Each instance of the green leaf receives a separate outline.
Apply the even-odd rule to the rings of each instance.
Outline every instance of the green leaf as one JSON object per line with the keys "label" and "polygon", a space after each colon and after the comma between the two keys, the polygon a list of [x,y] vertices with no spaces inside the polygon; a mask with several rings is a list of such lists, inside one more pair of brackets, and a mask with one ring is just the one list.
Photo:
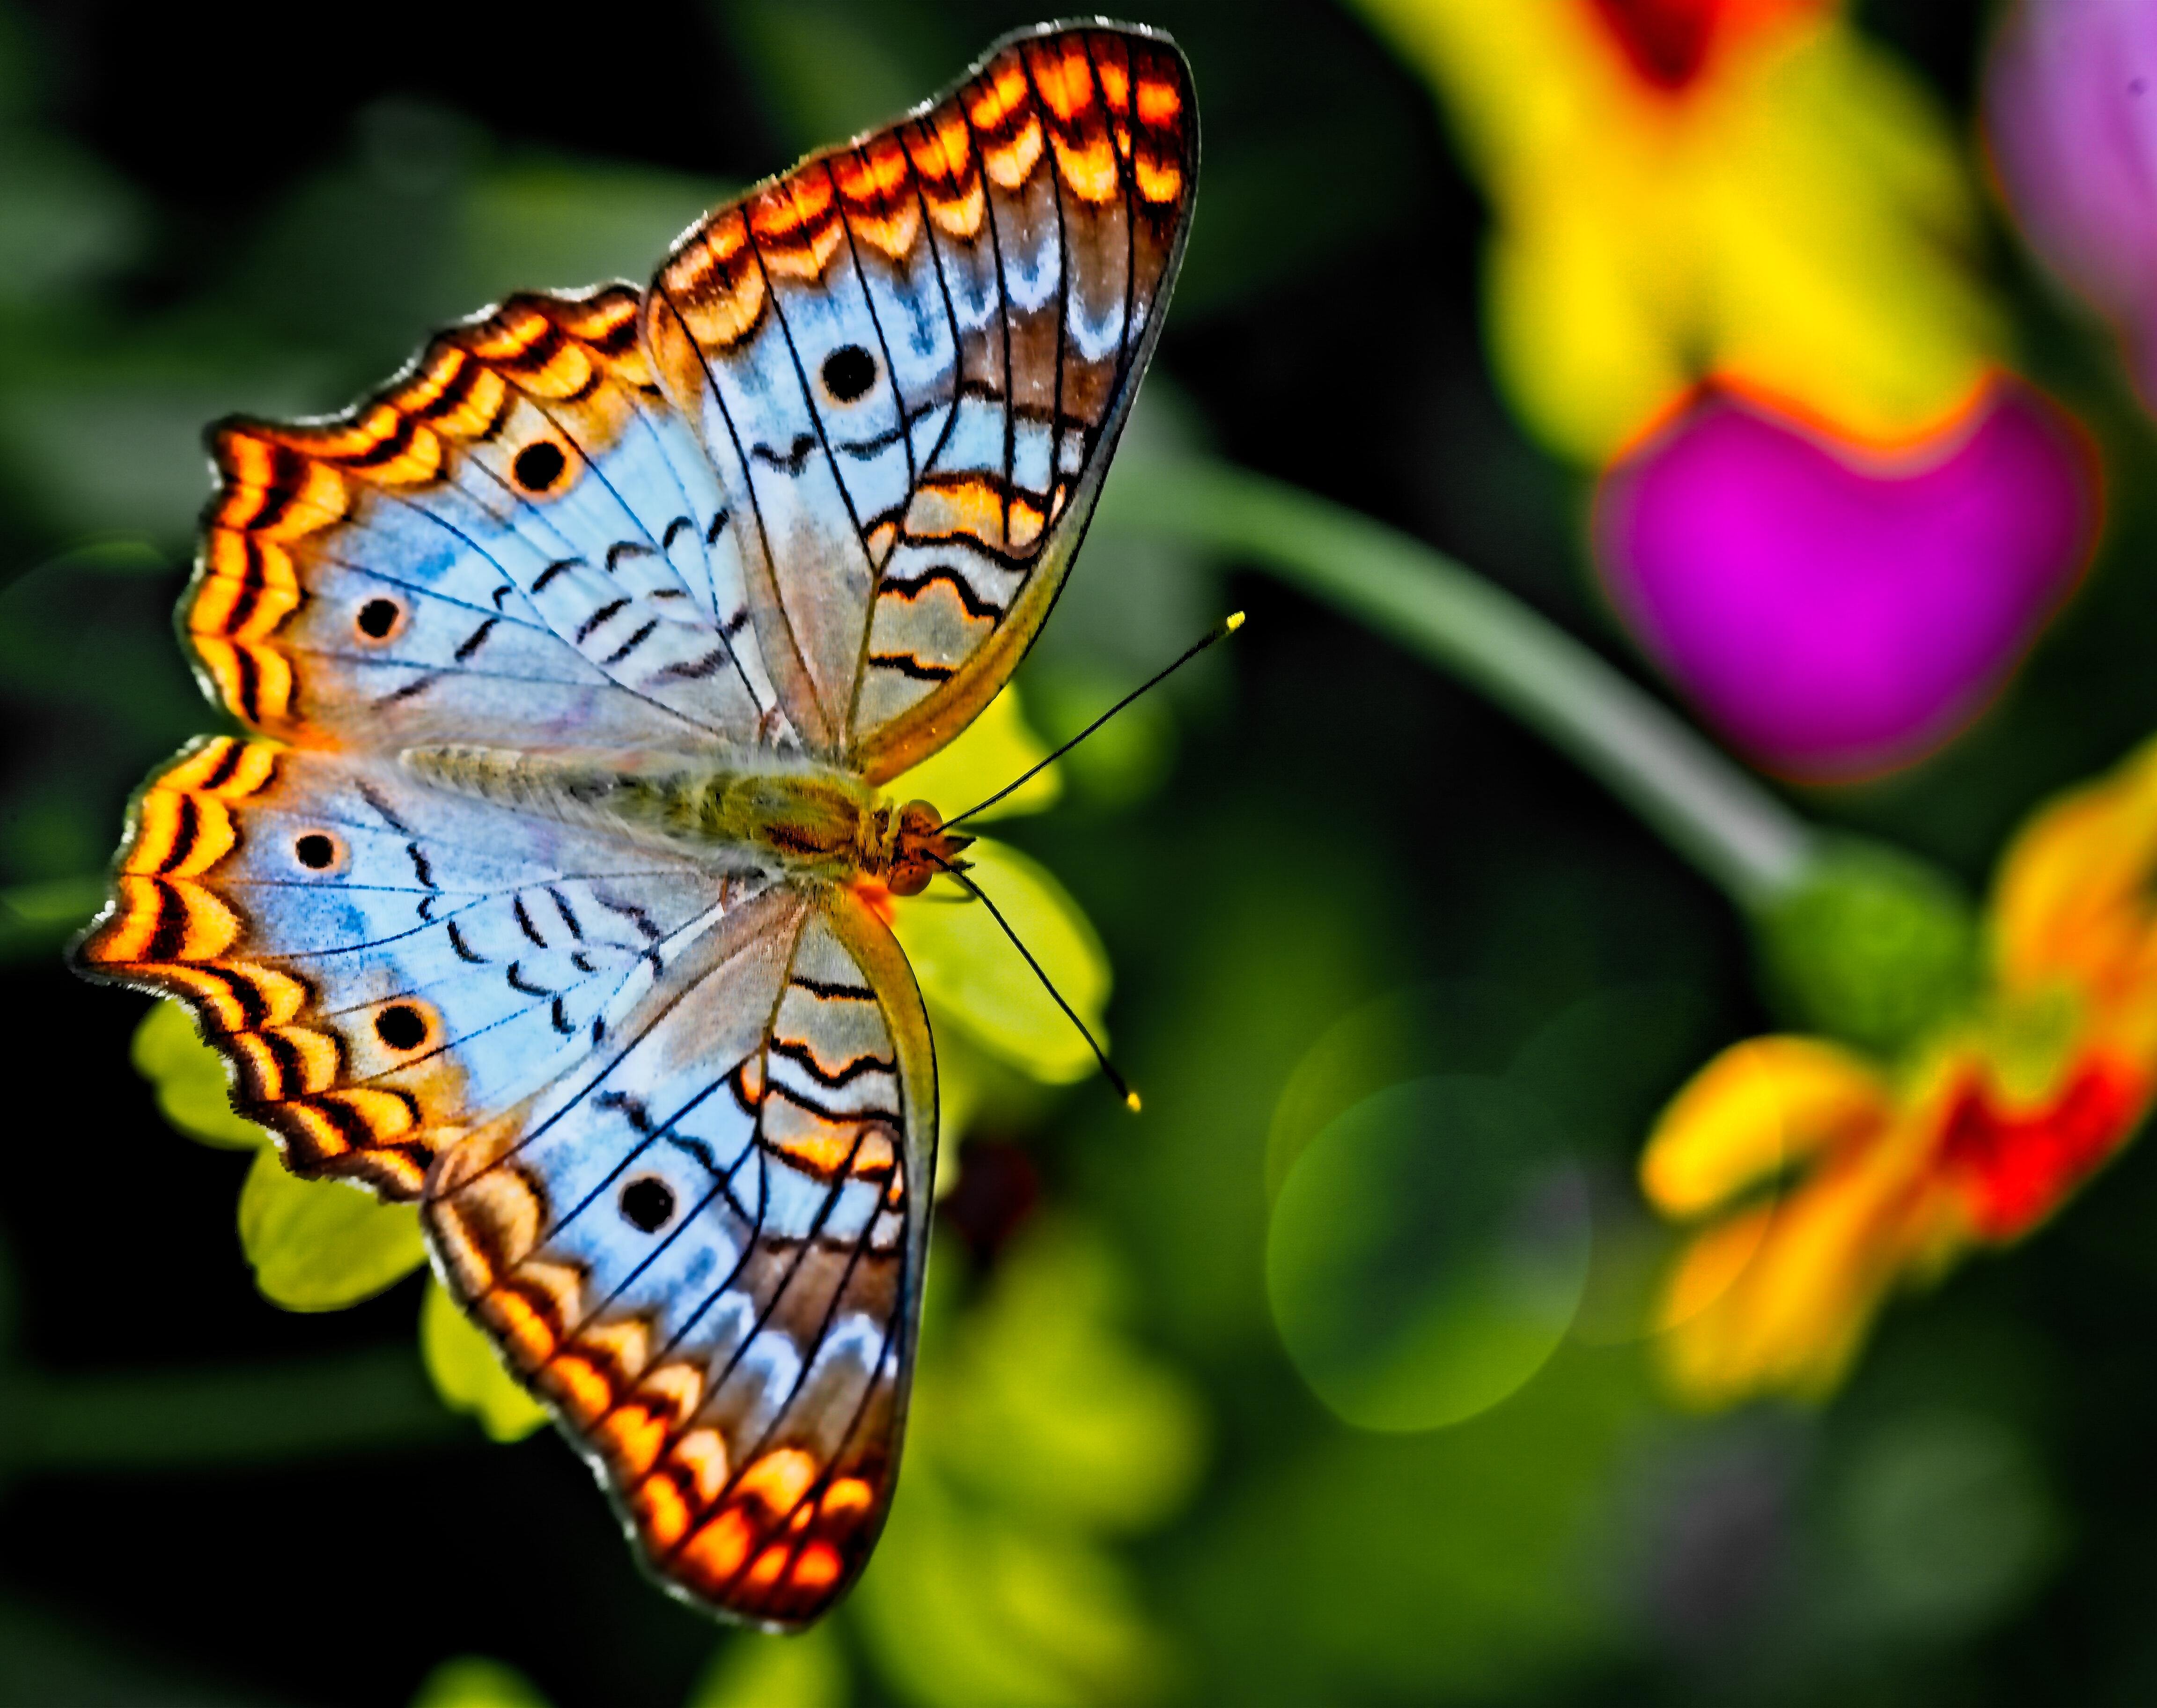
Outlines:
{"label": "green leaf", "polygon": [[[1092,1051],[982,905],[960,898],[956,885],[940,882],[922,897],[899,901],[893,927],[914,969],[934,1023],[960,1028],[989,1053],[1043,1082],[1063,1084],[1083,1078],[1095,1068]],[[1104,949],[1075,902],[1044,867],[1006,846],[982,840],[967,850],[970,873],[1064,997],[1105,1045],[1100,1018],[1112,982]]]}
{"label": "green leaf", "polygon": [[[1007,685],[953,742],[902,777],[893,787],[902,797],[926,799],[948,815],[960,815],[1001,790],[1047,757],[1050,749],[1027,723],[1017,690]],[[1052,765],[980,815],[982,821],[1042,810],[1055,804],[1063,791],[1058,769]]]}
{"label": "green leaf", "polygon": [[239,1115],[231,1106],[226,1063],[199,1036],[193,1018],[183,1004],[168,999],[155,1004],[136,1030],[131,1056],[136,1071],[154,1083],[159,1110],[173,1127],[201,1142],[222,1148],[252,1150],[270,1144],[271,1136],[265,1128]]}
{"label": "green leaf", "polygon": [[[1096,805],[1111,809],[1129,807],[1156,793],[1172,771],[1177,743],[1176,727],[1166,693],[1156,690],[1133,701],[1084,737],[1058,762],[1083,797]],[[1120,672],[1084,661],[1060,666],[1052,659],[1029,666],[1026,689],[1045,730],[1058,743],[1076,738],[1137,684]]]}
{"label": "green leaf", "polygon": [[409,1708],[551,1708],[548,1700],[523,1675],[503,1663],[478,1656],[461,1656],[442,1662],[430,1673],[414,1697]]}
{"label": "green leaf", "polygon": [[[207,352],[197,359],[121,359],[95,370],[84,364],[13,379],[0,393],[0,451],[36,499],[42,520],[64,532],[124,531],[176,543],[186,538],[208,491],[201,444],[202,423],[245,403],[273,417],[297,414],[314,402],[319,386],[303,363],[260,359],[245,368]],[[100,685],[117,696],[127,684],[100,677]]]}
{"label": "green leaf", "polygon": [[62,300],[131,260],[145,236],[139,200],[126,183],[92,156],[52,139],[18,132],[0,141],[0,303],[11,306],[39,300]]}
{"label": "green leaf", "polygon": [[492,1440],[505,1443],[521,1440],[547,1422],[548,1412],[507,1372],[492,1344],[438,1282],[430,1278],[421,1309],[420,1345],[426,1369],[445,1404],[455,1411],[472,1415]]}
{"label": "green leaf", "polygon": [[382,1203],[363,1190],[339,1181],[305,1181],[288,1172],[276,1148],[266,1145],[259,1150],[242,1189],[238,1217],[240,1236],[260,1291],[273,1303],[295,1312],[342,1309],[380,1293],[425,1263],[425,1253],[416,1206]]}
{"label": "green leaf", "polygon": [[830,1626],[825,1624],[798,1636],[773,1636],[746,1632],[728,1640],[690,1694],[683,1708],[845,1708],[852,1695],[847,1665]]}

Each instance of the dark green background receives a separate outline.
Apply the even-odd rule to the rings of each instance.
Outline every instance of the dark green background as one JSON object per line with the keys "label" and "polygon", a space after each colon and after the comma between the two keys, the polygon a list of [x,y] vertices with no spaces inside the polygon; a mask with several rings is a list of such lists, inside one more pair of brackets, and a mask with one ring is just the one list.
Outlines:
{"label": "dark green background", "polygon": [[[979,1152],[1104,1232],[1137,1281],[1133,1330],[1202,1393],[1212,1435],[1207,1474],[1179,1519],[1126,1550],[1191,1700],[1256,1704],[2134,1703],[2156,1699],[2157,1160],[2133,1150],[2036,1241],[1894,1311],[1851,1387],[1824,1413],[1765,1407],[1703,1422],[1665,1411],[1637,1348],[1568,1345],[1523,1393],[1459,1430],[1377,1438],[1334,1422],[1283,1357],[1264,1291],[1267,1124],[1290,1069],[1357,1003],[1435,982],[1412,1073],[1507,1074],[1542,1088],[1598,1194],[1623,1210],[1632,1157],[1655,1106],[1715,1047],[1768,1024],[1731,908],[1592,784],[1523,732],[1387,643],[1229,563],[1227,594],[1192,579],[1202,625],[1226,598],[1252,614],[1222,668],[1174,702],[1174,768],[1135,804],[1073,798],[1009,834],[1063,877],[1107,939],[1120,981],[1111,1024],[1149,1114],[1134,1124],[1090,1084]],[[517,171],[569,234],[523,228],[533,254],[583,256],[579,230],[665,229],[668,198],[744,182],[943,82],[1023,11],[837,0],[730,12],[678,0],[571,11],[443,3],[369,15],[241,2],[209,10],[47,0],[6,16],[0,209],[58,198],[76,260],[1,219],[0,687],[10,722],[0,792],[0,885],[71,879],[102,864],[140,773],[212,715],[194,699],[167,626],[199,495],[167,419],[334,407],[394,366],[430,326],[523,279],[498,280],[445,237],[479,176]],[[52,929],[17,921],[3,969],[9,1052],[0,1223],[13,1280],[0,1418],[0,1700],[399,1705],[443,1656],[477,1650],[523,1669],[563,1707],[674,1708],[713,1649],[713,1632],[640,1581],[584,1471],[551,1437],[496,1449],[435,1414],[409,1355],[417,1284],[341,1315],[285,1316],[255,1295],[231,1228],[243,1160],[176,1138],[125,1060],[142,1000],[73,981]],[[1526,445],[1490,389],[1476,324],[1480,202],[1451,158],[1429,95],[1347,12],[1300,0],[1148,6],[1197,72],[1206,151],[1197,234],[1156,370],[1218,452],[1386,519],[1459,556],[1637,671],[1583,571],[1583,482]],[[1956,749],[1901,780],[1799,802],[1809,813],[1897,839],[1980,887],[2002,839],[2045,793],[2103,767],[2157,725],[2149,439],[2102,345],[2060,314],[2000,233],[1985,262],[2020,317],[2025,362],[2104,442],[2112,518],[2100,566],[2013,691]],[[357,1411],[414,1422],[403,1448],[285,1454],[273,1417],[224,1464],[66,1469],[23,1442],[42,1381],[143,1381],[99,1393],[184,1438],[187,1385],[222,1368],[353,1355]],[[1860,13],[1967,123],[1982,20],[1957,0],[1886,0]],[[962,1195],[986,1265],[1022,1191]],[[1122,639],[1141,659],[1171,656],[1194,631],[1165,621]],[[1104,537],[1078,572],[1145,593]]]}

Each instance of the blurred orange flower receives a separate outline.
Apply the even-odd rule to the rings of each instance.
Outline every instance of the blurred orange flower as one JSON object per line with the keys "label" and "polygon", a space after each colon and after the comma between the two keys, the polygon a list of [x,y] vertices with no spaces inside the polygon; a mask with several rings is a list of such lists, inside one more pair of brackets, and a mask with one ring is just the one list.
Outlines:
{"label": "blurred orange flower", "polygon": [[1965,406],[2002,352],[1999,320],[1975,274],[1978,200],[1954,128],[1915,80],[1851,26],[1831,0],[1357,0],[1361,8],[1434,88],[1494,206],[1486,275],[1489,336],[1498,378],[1523,421],[1553,450],[1592,466],[1635,437],[1697,381],[1715,376],[1785,400],[1802,414],[1869,444],[1902,444],[1933,435]]}
{"label": "blurred orange flower", "polygon": [[2034,1230],[2135,1133],[2157,1085],[2157,744],[2150,742],[2108,776],[2048,804],[2026,825],[2002,861],[1988,914],[1989,980],[1970,1009],[1922,1038],[1897,1064],[1882,1065],[1821,1038],[1773,1036],[1736,1045],[1710,1062],[1672,1101],[1650,1138],[1640,1169],[1646,1196],[1671,1218],[1716,1217],[1685,1248],[1667,1281],[1658,1326],[1667,1371],[1683,1397],[1711,1407],[1773,1391],[1817,1397],[1838,1383],[1887,1295],[1901,1282],[1933,1279],[1974,1248],[2010,1242]]}

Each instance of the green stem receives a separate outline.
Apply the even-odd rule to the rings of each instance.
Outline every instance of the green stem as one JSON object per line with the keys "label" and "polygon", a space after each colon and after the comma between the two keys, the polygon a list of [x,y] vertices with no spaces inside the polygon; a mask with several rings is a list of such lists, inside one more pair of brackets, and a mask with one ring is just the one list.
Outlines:
{"label": "green stem", "polygon": [[1594,653],[1514,598],[1444,555],[1402,533],[1282,482],[1218,463],[1182,461],[1130,466],[1109,484],[1099,512],[1101,526],[1181,538],[1264,568],[1409,647],[1503,707],[1580,763],[1743,908],[1757,910],[1792,893],[1815,858],[1817,836],[1802,821],[1680,718]]}

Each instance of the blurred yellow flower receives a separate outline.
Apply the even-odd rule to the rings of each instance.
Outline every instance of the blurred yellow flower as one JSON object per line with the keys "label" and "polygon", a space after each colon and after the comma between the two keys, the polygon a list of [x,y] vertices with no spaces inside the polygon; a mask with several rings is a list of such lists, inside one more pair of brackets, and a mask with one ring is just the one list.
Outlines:
{"label": "blurred yellow flower", "polygon": [[1362,8],[1435,88],[1494,205],[1486,280],[1489,335],[1499,379],[1523,420],[1556,451],[1582,463],[1599,464],[1711,374],[1773,397],[1848,435],[1882,443],[1919,439],[1956,418],[1999,355],[2002,331],[1971,270],[1976,200],[1952,129],[1916,80],[1817,0],[1358,0]]}
{"label": "blurred yellow flower", "polygon": [[1820,1039],[1758,1038],[1727,1049],[1693,1078],[1664,1113],[1642,1158],[1641,1179],[1650,1201],[1672,1219],[1717,1218],[1690,1242],[1667,1282],[1659,1325],[1666,1369],[1681,1394],[1711,1407],[1773,1391],[1816,1397],[1840,1380],[1880,1305],[1899,1281],[1934,1278],[1973,1248],[2014,1242],[2036,1227],[2132,1136],[2149,1108],[2157,1076],[2157,742],[2149,743],[2108,775],[2041,809],[2005,855],[1988,911],[1989,985],[1964,1015],[1929,1031],[1890,1068]]}

